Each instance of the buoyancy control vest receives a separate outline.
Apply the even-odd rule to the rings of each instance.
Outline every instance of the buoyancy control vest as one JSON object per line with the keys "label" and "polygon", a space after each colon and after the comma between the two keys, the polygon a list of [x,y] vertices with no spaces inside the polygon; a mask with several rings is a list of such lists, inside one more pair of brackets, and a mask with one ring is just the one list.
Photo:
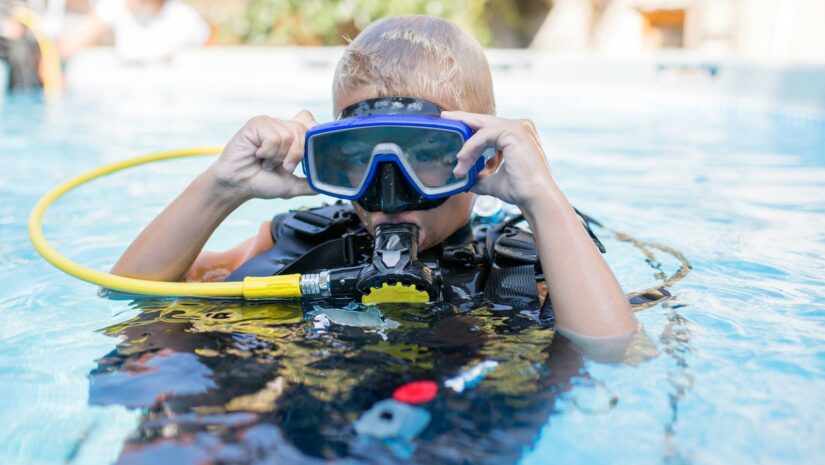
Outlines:
{"label": "buoyancy control vest", "polygon": [[[537,283],[544,280],[538,253],[532,233],[516,226],[524,218],[519,216],[498,224],[486,224],[479,221],[470,222],[458,230],[442,243],[421,252],[420,258],[437,273],[441,288],[441,300],[456,305],[466,305],[485,300],[497,308],[536,312],[544,319],[553,318],[549,299],[545,298],[543,306],[539,297]],[[297,210],[277,215],[271,220],[270,229],[274,246],[244,263],[227,277],[225,281],[239,281],[250,276],[269,276],[281,274],[316,272],[325,269],[362,265],[370,259],[373,240],[350,205],[340,202],[304,210]],[[598,248],[604,253],[604,248],[589,226],[592,219],[580,214],[585,228]]]}

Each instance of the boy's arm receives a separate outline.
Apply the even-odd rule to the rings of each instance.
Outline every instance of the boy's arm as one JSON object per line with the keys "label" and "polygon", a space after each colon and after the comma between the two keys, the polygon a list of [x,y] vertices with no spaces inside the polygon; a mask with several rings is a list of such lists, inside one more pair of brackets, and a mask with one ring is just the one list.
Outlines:
{"label": "boy's arm", "polygon": [[217,227],[235,208],[250,198],[289,198],[300,195],[314,194],[305,179],[292,174],[303,156],[305,131],[317,123],[308,111],[303,111],[291,120],[278,120],[264,116],[254,117],[230,140],[218,160],[192,182],[134,241],[113,268],[112,273],[123,276],[162,281],[179,281],[190,268],[208,239]]}
{"label": "boy's arm", "polygon": [[509,120],[488,115],[459,112],[443,112],[441,117],[463,121],[477,132],[468,140],[458,155],[459,163],[454,172],[457,177],[463,176],[487,148],[496,148],[498,154],[479,175],[474,191],[480,194],[493,195],[509,203],[519,206],[529,223],[535,236],[541,262],[559,329],[575,337],[604,338],[627,336],[638,330],[638,323],[621,288],[609,267],[597,250],[574,210],[553,179],[534,126],[530,121]]}
{"label": "boy's arm", "polygon": [[606,337],[631,334],[637,329],[638,324],[626,297],[614,275],[582,225],[581,220],[556,185],[552,183],[537,193],[535,200],[522,206],[522,210],[534,234],[550,296],[559,328],[570,335],[577,335],[593,337]]}
{"label": "boy's arm", "polygon": [[204,251],[199,254],[192,265],[184,275],[184,280],[188,282],[214,282],[223,280],[248,260],[273,247],[274,243],[270,229],[270,220],[261,224],[258,235],[252,237],[230,249],[219,252]]}
{"label": "boy's arm", "polygon": [[199,176],[157,217],[149,224],[131,244],[113,268],[111,273],[136,278],[163,281],[179,281],[195,260],[206,242],[220,223],[244,201],[218,182],[210,169]]}

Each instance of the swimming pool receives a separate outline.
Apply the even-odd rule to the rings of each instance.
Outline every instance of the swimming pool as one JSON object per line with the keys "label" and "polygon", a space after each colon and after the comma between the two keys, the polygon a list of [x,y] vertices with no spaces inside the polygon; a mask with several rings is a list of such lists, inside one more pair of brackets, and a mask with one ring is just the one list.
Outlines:
{"label": "swimming pool", "polygon": [[[0,464],[105,463],[121,460],[185,463],[216,457],[228,463],[310,463],[320,455],[345,463],[391,463],[401,461],[455,463],[818,463],[825,450],[825,290],[822,283],[825,266],[825,118],[813,111],[736,102],[708,91],[676,92],[708,78],[665,74],[656,85],[628,85],[627,67],[588,64],[588,81],[544,74],[529,56],[497,61],[496,78],[499,114],[535,120],[558,181],[576,206],[613,228],[675,248],[690,260],[694,270],[673,288],[674,299],[638,313],[659,354],[622,366],[586,361],[539,329],[513,330],[506,319],[481,311],[467,320],[406,308],[384,308],[384,315],[408,331],[330,326],[292,306],[205,305],[193,301],[136,303],[98,298],[95,288],[61,274],[37,256],[26,238],[26,217],[39,196],[63,179],[99,165],[153,150],[223,143],[248,117],[261,113],[289,117],[305,106],[323,120],[329,120],[328,87],[333,50],[296,56],[252,50],[233,55],[230,70],[244,64],[260,67],[232,84],[214,58],[186,57],[162,70],[116,69],[95,75],[74,71],[75,90],[53,101],[34,95],[13,95],[0,104],[0,357]],[[136,234],[210,160],[204,159],[151,165],[96,182],[68,196],[48,213],[44,232],[59,250],[87,265],[107,269]],[[431,407],[429,427],[411,442],[385,445],[359,440],[348,426],[407,377],[445,379],[485,358],[501,361],[495,371],[477,386],[459,394],[447,392]],[[610,260],[627,291],[642,289],[678,267],[678,261],[662,253],[652,265],[635,248],[603,232]],[[301,199],[286,202],[251,202],[233,215],[210,242],[211,249],[225,247],[255,232],[260,222],[286,207],[321,201]],[[171,83],[167,78],[178,71],[185,76]],[[287,80],[280,69],[297,69]]]}

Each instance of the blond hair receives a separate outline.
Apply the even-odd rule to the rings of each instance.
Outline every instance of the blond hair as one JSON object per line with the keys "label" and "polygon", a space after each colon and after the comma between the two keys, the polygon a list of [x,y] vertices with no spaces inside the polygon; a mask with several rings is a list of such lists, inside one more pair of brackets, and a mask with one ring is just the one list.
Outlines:
{"label": "blond hair", "polygon": [[374,22],[349,43],[336,68],[333,84],[333,99],[344,93],[352,91],[365,91],[377,97],[392,96],[406,96],[441,101],[452,106],[446,109],[492,114],[496,112],[490,68],[483,50],[476,40],[450,21],[426,16],[401,16],[388,18]]}

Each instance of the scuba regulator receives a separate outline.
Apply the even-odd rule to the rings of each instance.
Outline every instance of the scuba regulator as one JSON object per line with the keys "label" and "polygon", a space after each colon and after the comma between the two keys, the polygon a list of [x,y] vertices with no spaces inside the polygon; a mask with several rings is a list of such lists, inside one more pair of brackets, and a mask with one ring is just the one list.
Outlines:
{"label": "scuba regulator", "polygon": [[406,224],[382,224],[376,227],[374,246],[371,259],[366,265],[333,269],[302,275],[301,286],[303,297],[346,297],[361,296],[361,301],[366,304],[396,302],[426,303],[437,299],[439,286],[437,273],[418,258],[418,243],[419,235],[417,225]]}
{"label": "scuba regulator", "polygon": [[376,229],[375,245],[371,262],[362,269],[355,287],[362,295],[362,303],[373,303],[394,301],[411,302],[428,302],[436,298],[436,285],[432,269],[418,259],[418,228],[412,224],[381,224]]}

